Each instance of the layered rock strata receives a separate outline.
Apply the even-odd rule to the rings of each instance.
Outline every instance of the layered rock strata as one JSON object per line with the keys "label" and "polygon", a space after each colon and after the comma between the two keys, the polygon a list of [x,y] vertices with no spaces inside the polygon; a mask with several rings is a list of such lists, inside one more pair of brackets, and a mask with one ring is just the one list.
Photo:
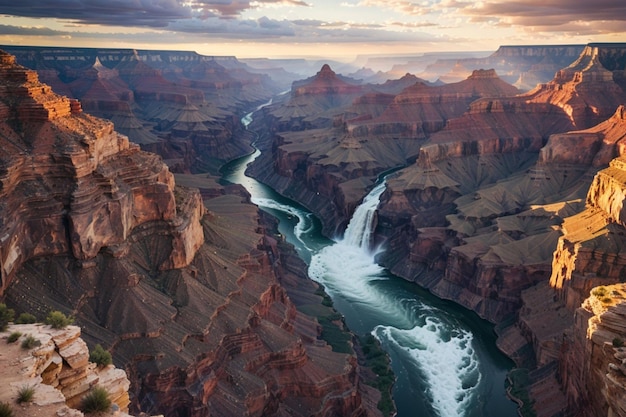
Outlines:
{"label": "layered rock strata", "polygon": [[250,148],[237,116],[247,109],[266,100],[280,89],[266,76],[247,72],[246,66],[232,57],[208,57],[189,52],[123,50],[117,49],[7,47],[9,51],[17,55],[18,62],[38,71],[42,80],[72,98],[80,99],[86,112],[113,121],[117,131],[126,135],[145,150],[159,153],[173,170],[179,172],[200,172],[209,169],[217,169],[218,165],[248,153]]}
{"label": "layered rock strata", "polygon": [[[16,403],[20,391],[25,387],[34,389],[33,400],[13,407],[15,416],[43,416],[62,415],[79,417],[84,415],[78,409],[81,405],[81,400],[95,387],[106,389],[118,417],[128,416],[129,392],[130,383],[124,371],[111,365],[101,367],[89,361],[89,350],[86,343],[80,338],[81,330],[76,326],[70,326],[63,329],[56,329],[40,324],[8,325],[7,330],[0,334],[4,344],[0,347],[2,364],[0,368],[0,378],[3,383],[3,389],[0,395],[0,401],[10,404]],[[27,337],[32,337],[40,344],[30,349],[19,347]],[[11,333],[21,333],[21,337],[10,343],[6,340]]]}
{"label": "layered rock strata", "polygon": [[[11,55],[0,55],[0,73],[3,146],[1,203],[2,298],[13,308],[43,317],[52,309],[74,315],[89,346],[98,343],[112,352],[115,363],[125,368],[131,381],[131,411],[195,416],[286,415],[379,415],[364,398],[378,394],[361,383],[359,365],[350,344],[330,347],[321,337],[322,329],[317,320],[297,309],[313,311],[320,317],[335,317],[335,310],[321,305],[322,297],[314,294],[318,285],[306,279],[305,266],[280,239],[272,220],[262,216],[241,187],[220,188],[214,181],[188,175],[182,181],[203,186],[202,196],[214,196],[204,205],[198,190],[175,185],[173,176],[158,156],[144,152],[113,130],[112,123],[83,114],[77,102],[57,95],[39,81],[35,72],[16,65]],[[344,331],[341,321],[335,318],[329,325]]]}

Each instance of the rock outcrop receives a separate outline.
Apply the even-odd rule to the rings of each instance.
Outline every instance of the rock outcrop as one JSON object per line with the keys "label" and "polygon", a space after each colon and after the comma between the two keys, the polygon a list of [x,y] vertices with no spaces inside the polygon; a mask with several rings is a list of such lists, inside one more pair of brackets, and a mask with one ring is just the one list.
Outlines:
{"label": "rock outcrop", "polygon": [[[325,325],[346,332],[333,309],[322,305],[316,284],[306,278],[305,267],[277,234],[275,222],[249,203],[249,195],[240,187],[223,188],[204,176],[182,175],[181,181],[204,188],[201,195],[198,190],[176,185],[172,174],[158,156],[142,151],[113,129],[113,123],[84,114],[78,102],[52,93],[49,87],[39,82],[36,73],[18,65],[10,54],[0,54],[0,105],[3,154],[0,172],[2,299],[17,311],[43,317],[52,309],[74,315],[88,345],[100,344],[113,353],[114,362],[127,371],[131,384],[131,411],[193,416],[288,415],[379,415],[364,398],[378,394],[361,383],[358,360],[349,344],[340,352],[322,339],[322,327],[316,319],[301,312],[299,308],[315,311],[319,317],[335,317]],[[201,196],[211,197],[204,205]]]}
{"label": "rock outcrop", "polygon": [[70,97],[80,100],[86,112],[113,121],[117,131],[126,135],[145,150],[160,154],[174,172],[203,172],[209,169],[217,169],[220,164],[250,152],[249,139],[241,127],[238,116],[251,107],[268,99],[279,90],[268,77],[246,71],[246,66],[231,57],[208,57],[189,52],[104,49],[12,47],[5,48],[17,56],[17,62],[38,71],[42,80]]}
{"label": "rock outcrop", "polygon": [[[55,329],[43,324],[8,325],[7,330],[0,334],[4,344],[0,348],[1,357],[0,378],[3,384],[3,389],[0,393],[0,401],[10,404],[16,404],[20,389],[31,388],[34,392],[32,400],[12,407],[16,417],[63,416],[84,416],[80,410],[82,398],[91,392],[95,386],[106,390],[116,412],[111,415],[128,417],[129,393],[130,382],[124,371],[111,365],[100,366],[89,361],[89,350],[86,343],[80,338],[81,330],[76,326],[71,326],[61,329]],[[37,346],[26,349],[20,346],[29,337],[33,338]],[[7,337],[15,332],[22,335],[10,343]]]}

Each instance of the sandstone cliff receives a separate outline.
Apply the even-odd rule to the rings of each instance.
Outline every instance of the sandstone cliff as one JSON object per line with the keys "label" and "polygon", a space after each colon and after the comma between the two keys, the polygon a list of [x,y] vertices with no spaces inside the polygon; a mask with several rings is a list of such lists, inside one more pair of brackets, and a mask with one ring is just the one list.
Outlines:
{"label": "sandstone cliff", "polygon": [[249,203],[247,193],[239,187],[224,188],[201,176],[182,176],[181,182],[202,186],[206,209],[198,190],[175,185],[174,177],[159,157],[142,151],[113,129],[112,123],[84,114],[78,102],[57,95],[39,81],[35,72],[15,64],[14,56],[0,54],[0,104],[3,153],[0,172],[2,298],[18,312],[28,312],[43,318],[51,308],[74,315],[88,345],[99,343],[112,352],[115,363],[127,370],[131,383],[131,410],[170,415],[341,415],[352,416],[379,415],[364,398],[376,397],[376,392],[361,382],[358,361],[349,343],[341,348],[329,346],[322,338],[322,325],[298,309],[313,311],[320,317],[335,317],[327,325],[346,331],[332,309],[321,305],[322,297],[314,294],[317,287],[304,273],[305,266],[275,232],[275,224]]}
{"label": "sandstone cliff", "polygon": [[[3,383],[3,389],[0,393],[0,401],[10,404],[16,417],[46,417],[55,415],[80,417],[84,414],[79,410],[82,398],[96,386],[106,390],[116,412],[109,414],[122,417],[127,416],[130,401],[128,391],[130,384],[125,372],[110,365],[101,367],[89,361],[89,350],[86,343],[80,337],[80,327],[70,326],[63,329],[56,329],[40,324],[8,325],[7,331],[0,333],[4,343],[0,348],[2,365],[0,369],[0,379]],[[27,386],[34,390],[32,401],[16,405],[19,391]],[[29,336],[39,342],[38,346],[27,350],[19,346]],[[11,343],[7,342],[8,336],[13,333],[21,333],[21,337]]]}
{"label": "sandstone cliff", "polygon": [[51,84],[56,91],[80,100],[86,112],[113,121],[117,131],[126,135],[145,150],[160,153],[174,172],[200,172],[217,168],[220,164],[250,152],[249,141],[241,127],[238,115],[254,105],[265,101],[279,89],[267,76],[248,72],[245,66],[232,57],[210,57],[188,52],[124,50],[120,49],[56,48],[16,47],[7,46],[7,50],[16,55],[19,63],[38,71],[42,81]]}

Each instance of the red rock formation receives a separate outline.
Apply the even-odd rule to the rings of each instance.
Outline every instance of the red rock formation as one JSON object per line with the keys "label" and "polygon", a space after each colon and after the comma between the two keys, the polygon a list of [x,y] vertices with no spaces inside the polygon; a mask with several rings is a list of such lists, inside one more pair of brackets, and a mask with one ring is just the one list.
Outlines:
{"label": "red rock formation", "polygon": [[142,151],[113,130],[112,123],[83,114],[75,101],[56,95],[38,81],[36,73],[16,65],[12,56],[0,54],[0,106],[3,153],[1,161],[0,217],[0,265],[2,269],[2,297],[14,308],[44,317],[51,308],[74,314],[88,344],[100,343],[112,352],[115,362],[127,369],[131,382],[132,410],[168,414],[237,416],[244,415],[380,415],[361,399],[373,391],[361,384],[356,354],[335,352],[320,337],[320,326],[315,319],[301,313],[290,299],[290,290],[305,304],[312,304],[322,317],[333,313],[314,292],[318,286],[305,278],[304,264],[295,261],[275,233],[275,224],[260,215],[257,207],[246,203],[247,195],[237,188],[234,194],[218,191],[205,209],[197,190],[175,186],[173,176],[159,157]]}

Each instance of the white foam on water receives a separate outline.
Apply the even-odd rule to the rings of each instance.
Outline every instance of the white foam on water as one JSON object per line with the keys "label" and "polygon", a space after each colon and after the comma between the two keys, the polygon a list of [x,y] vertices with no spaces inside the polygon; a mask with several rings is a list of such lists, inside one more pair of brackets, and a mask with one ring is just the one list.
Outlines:
{"label": "white foam on water", "polygon": [[428,385],[427,394],[431,401],[432,407],[440,417],[456,417],[465,415],[465,410],[469,409],[474,396],[478,394],[478,388],[481,377],[477,355],[472,346],[473,335],[468,331],[457,329],[452,329],[435,316],[428,316],[423,325],[418,325],[410,329],[401,329],[391,326],[377,326],[372,332],[383,344],[390,343],[406,352],[426,379]]}
{"label": "white foam on water", "polygon": [[312,214],[288,205],[279,203],[272,199],[264,198],[258,198],[252,197],[251,201],[260,207],[281,211],[297,218],[298,220],[294,228],[294,234],[298,240],[307,250],[311,252],[313,251],[306,243],[306,239],[303,238],[303,235],[312,231],[314,226],[311,216]]}

